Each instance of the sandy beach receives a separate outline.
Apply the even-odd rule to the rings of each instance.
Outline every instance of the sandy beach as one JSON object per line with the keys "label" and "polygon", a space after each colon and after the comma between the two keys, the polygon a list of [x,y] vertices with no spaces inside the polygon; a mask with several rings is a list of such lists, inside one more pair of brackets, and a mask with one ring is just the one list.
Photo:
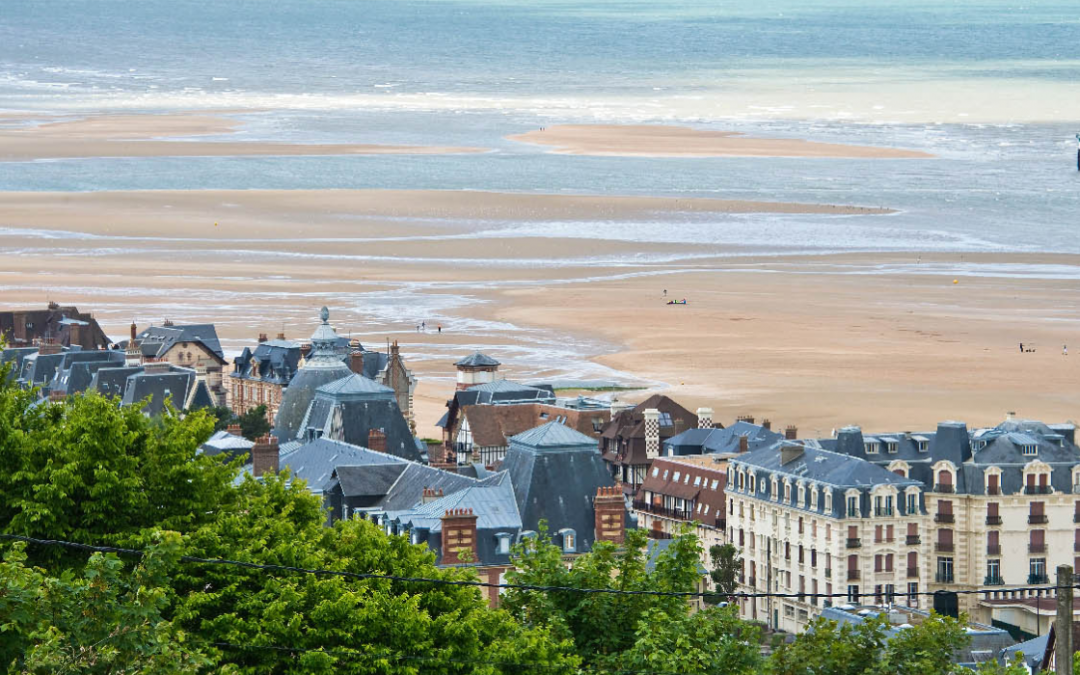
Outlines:
{"label": "sandy beach", "polygon": [[[102,115],[73,120],[51,121],[36,125],[13,128],[0,128],[0,161],[21,161],[41,159],[108,157],[157,157],[327,155],[415,154],[420,155],[486,152],[485,148],[441,146],[420,146],[365,144],[308,144],[273,142],[229,141],[227,135],[240,129],[243,122],[215,115],[177,113],[157,115]],[[222,140],[191,140],[220,137]]]}
{"label": "sandy beach", "polygon": [[736,133],[695,129],[679,126],[649,125],[558,125],[509,136],[509,140],[552,147],[556,153],[565,154],[605,156],[669,157],[782,157],[896,159],[929,158],[934,156],[920,151],[878,147],[823,143],[794,139],[757,138]]}
{"label": "sandy beach", "polygon": [[[856,423],[872,429],[925,429],[946,418],[991,425],[1010,411],[1052,422],[1076,417],[1078,356],[1062,357],[1060,348],[1076,334],[1080,292],[1074,278],[974,277],[955,272],[970,267],[1076,270],[1078,257],[1041,255],[880,253],[818,256],[734,255],[730,247],[501,234],[491,222],[527,223],[530,218],[652,220],[683,212],[748,208],[720,201],[413,191],[165,192],[0,194],[0,298],[4,307],[37,306],[53,299],[94,312],[111,336],[123,336],[129,323],[214,321],[228,350],[238,351],[262,331],[306,338],[314,328],[318,306],[329,305],[336,327],[375,348],[397,338],[421,382],[417,403],[421,435],[430,436],[452,386],[452,361],[475,348],[489,351],[506,364],[505,376],[529,380],[551,377],[613,378],[647,387],[623,396],[638,401],[650,390],[663,390],[690,407],[710,405],[725,424],[741,413],[799,426],[805,435],[828,435],[834,427]],[[685,306],[666,306],[664,291],[689,301]],[[416,331],[421,320],[445,330]],[[1019,354],[1019,341],[1037,349]],[[627,254],[640,261],[627,268]]]}

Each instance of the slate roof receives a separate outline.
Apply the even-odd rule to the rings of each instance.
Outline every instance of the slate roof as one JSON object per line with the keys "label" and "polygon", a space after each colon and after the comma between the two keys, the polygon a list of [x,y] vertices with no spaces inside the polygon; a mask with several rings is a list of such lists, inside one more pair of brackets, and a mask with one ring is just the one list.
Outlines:
{"label": "slate roof", "polygon": [[231,460],[241,456],[247,456],[254,443],[244,437],[233,435],[224,429],[213,434],[199,449],[200,453],[210,456],[225,454]]}
{"label": "slate roof", "polygon": [[143,412],[151,416],[159,415],[164,409],[165,400],[169,397],[173,406],[179,409],[183,407],[190,389],[195,384],[195,372],[189,369],[172,366],[169,372],[148,374],[144,372],[139,372],[129,375],[124,387],[122,405],[132,405],[149,397],[149,402],[142,408]]}
{"label": "slate roof", "polygon": [[123,352],[112,350],[95,350],[93,351],[70,352],[50,385],[50,390],[62,391],[68,394],[81,393],[90,388],[95,373],[102,368],[119,367],[124,365],[125,359]]}
{"label": "slate roof", "polygon": [[598,487],[613,487],[614,482],[599,454],[595,440],[556,423],[550,423],[512,438],[501,468],[508,473],[513,485],[524,530],[537,531],[541,519],[546,520],[552,533],[567,528],[575,531],[579,541],[578,551],[590,551],[595,537],[595,518],[593,503]]}
{"label": "slate roof", "polygon": [[648,409],[655,409],[670,416],[673,422],[671,426],[660,425],[660,438],[662,443],[667,439],[686,430],[697,428],[698,420],[696,415],[666,396],[659,394],[654,394],[633,408],[614,415],[601,434],[601,446],[605,461],[617,465],[641,465],[650,463],[645,452],[644,412]]}
{"label": "slate roof", "polygon": [[286,386],[297,371],[301,355],[301,346],[299,342],[284,340],[269,340],[258,344],[254,350],[246,347],[240,355],[234,359],[234,367],[230,377],[253,380],[257,380]]}
{"label": "slate roof", "polygon": [[0,311],[0,335],[6,336],[8,345],[15,347],[32,345],[36,339],[49,338],[63,346],[80,346],[88,350],[103,349],[109,347],[109,340],[91,314],[79,311],[76,306],[61,306],[56,303],[50,303],[46,309],[28,310]]}
{"label": "slate roof", "polygon": [[394,457],[359,446],[327,439],[318,439],[286,452],[280,454],[279,463],[280,469],[289,468],[292,478],[306,481],[310,491],[317,494],[321,493],[329,482],[335,470],[342,466],[394,465]]}
{"label": "slate roof", "polygon": [[123,397],[128,377],[143,371],[142,366],[125,366],[121,367],[103,367],[93,374],[90,386],[88,388],[109,396]]}
{"label": "slate roof", "polygon": [[351,373],[349,375],[317,388],[317,393],[329,395],[340,401],[350,400],[384,400],[388,397],[394,396],[394,390],[356,373]]}
{"label": "slate roof", "polygon": [[663,444],[665,455],[674,456],[701,454],[722,454],[739,452],[740,437],[747,437],[747,450],[750,451],[770,445],[784,438],[783,434],[770,430],[758,425],[743,421],[738,421],[727,428],[689,429],[668,439]]}
{"label": "slate roof", "polygon": [[140,333],[137,338],[140,342],[140,346],[147,345],[157,345],[157,350],[151,355],[158,356],[165,354],[177,343],[190,342],[202,343],[224,363],[224,355],[214,324],[192,324],[190,325],[152,326]]}
{"label": "slate roof", "polygon": [[551,421],[559,421],[581,432],[595,437],[599,435],[599,431],[610,418],[610,413],[606,410],[570,409],[552,405],[529,403],[514,405],[473,405],[464,407],[461,412],[462,416],[467,422],[475,447],[506,447],[510,437]]}
{"label": "slate roof", "polygon": [[463,367],[497,367],[502,364],[496,360],[478,351],[456,362],[454,366]]}

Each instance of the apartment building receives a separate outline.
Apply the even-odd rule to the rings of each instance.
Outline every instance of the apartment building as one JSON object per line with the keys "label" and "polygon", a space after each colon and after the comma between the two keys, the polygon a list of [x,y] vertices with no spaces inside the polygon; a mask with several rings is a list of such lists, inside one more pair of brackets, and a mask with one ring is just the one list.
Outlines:
{"label": "apartment building", "polygon": [[927,545],[924,541],[925,513],[923,484],[865,460],[825,449],[817,441],[782,441],[769,447],[730,458],[728,468],[726,514],[729,540],[741,548],[743,564],[739,590],[748,593],[772,592],[808,595],[791,599],[751,598],[740,602],[742,618],[767,622],[772,629],[799,632],[831,602],[811,595],[844,593],[850,602],[859,603],[860,594],[873,594],[860,602],[893,603],[916,607],[924,601],[916,593],[927,589]]}

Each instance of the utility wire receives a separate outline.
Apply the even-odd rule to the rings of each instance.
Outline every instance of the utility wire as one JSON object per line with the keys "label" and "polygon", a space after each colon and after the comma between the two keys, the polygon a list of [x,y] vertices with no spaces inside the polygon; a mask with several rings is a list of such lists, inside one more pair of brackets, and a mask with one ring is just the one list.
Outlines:
{"label": "utility wire", "polygon": [[[738,592],[734,593],[686,591],[629,590],[610,588],[591,588],[522,584],[496,583],[473,580],[442,579],[374,573],[361,573],[270,564],[191,556],[182,556],[178,559],[184,563],[231,566],[263,571],[288,572],[369,580],[384,580],[408,583],[428,583],[438,585],[509,589],[525,591],[582,593],[637,596],[733,599],[769,598],[796,599],[819,598],[824,599],[878,597],[886,594],[871,592],[849,593],[845,592],[821,593]],[[75,542],[35,538],[18,535],[0,533],[0,539],[20,541],[36,545],[61,547],[87,551],[141,557],[145,554],[143,550],[108,546],[98,546]],[[1028,586],[1022,587],[946,591],[960,595],[1019,592],[1037,592],[1041,594],[1068,588],[1068,586]],[[921,591],[915,593],[893,592],[890,597],[935,596],[941,591]],[[1080,588],[1079,583],[1072,588]]]}

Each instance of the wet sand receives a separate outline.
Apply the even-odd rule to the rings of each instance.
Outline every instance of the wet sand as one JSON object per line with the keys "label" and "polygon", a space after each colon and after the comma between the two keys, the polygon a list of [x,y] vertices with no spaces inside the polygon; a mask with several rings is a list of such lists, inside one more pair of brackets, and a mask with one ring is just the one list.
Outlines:
{"label": "wet sand", "polygon": [[669,157],[784,157],[895,159],[930,158],[934,156],[920,151],[878,147],[822,143],[796,139],[779,139],[750,137],[738,133],[692,129],[688,127],[653,125],[559,125],[509,136],[509,140],[552,147],[557,154],[606,156]]}
{"label": "wet sand", "polygon": [[[828,435],[833,427],[856,423],[873,430],[928,429],[942,419],[962,419],[972,424],[995,424],[1009,411],[1051,422],[1075,418],[1080,404],[1080,355],[1062,357],[1060,348],[1080,333],[1080,286],[1075,280],[958,277],[959,255],[871,254],[731,257],[731,248],[537,237],[474,236],[495,219],[666,218],[676,209],[725,209],[723,202],[441,192],[328,192],[259,193],[219,191],[64,194],[0,193],[0,277],[0,307],[36,307],[51,299],[94,312],[110,335],[122,338],[132,318],[141,326],[164,320],[216,323],[227,350],[237,352],[263,332],[306,338],[314,330],[319,306],[329,305],[336,328],[375,349],[396,338],[421,382],[416,401],[420,434],[429,437],[453,388],[453,360],[478,348],[502,360],[507,378],[615,378],[661,388],[689,407],[710,405],[725,424],[741,413],[769,418],[776,427],[794,423],[806,435]],[[1056,265],[1068,270],[1080,266],[1078,256],[965,254],[964,265]],[[672,255],[669,261],[618,262],[634,255]],[[663,290],[672,298],[687,298],[686,306],[666,306]],[[1035,347],[1035,353],[1019,354],[1019,341]],[[677,258],[690,247],[702,258]],[[644,392],[622,395],[629,400],[644,399]]]}
{"label": "wet sand", "polygon": [[[298,155],[415,154],[419,155],[486,152],[486,148],[442,146],[413,146],[366,144],[310,144],[229,140],[227,135],[243,127],[242,121],[219,116],[195,114],[166,114],[162,115],[105,115],[73,120],[48,121],[41,124],[6,129],[0,126],[0,161],[25,161],[39,159],[114,157],[268,156]],[[223,140],[201,140],[216,137]]]}

